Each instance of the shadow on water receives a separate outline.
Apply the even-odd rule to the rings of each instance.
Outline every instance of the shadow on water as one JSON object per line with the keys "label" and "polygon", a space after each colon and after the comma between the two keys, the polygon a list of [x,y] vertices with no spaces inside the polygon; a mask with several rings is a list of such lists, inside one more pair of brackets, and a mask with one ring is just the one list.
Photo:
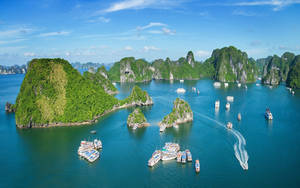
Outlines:
{"label": "shadow on water", "polygon": [[128,132],[130,136],[137,139],[138,140],[142,140],[143,136],[144,137],[147,127],[138,128],[134,130],[131,128],[127,126]]}
{"label": "shadow on water", "polygon": [[172,127],[168,128],[167,127],[163,133],[160,134],[167,134],[171,135],[176,139],[187,137],[189,136],[192,128],[192,124],[193,124],[192,122],[188,122],[188,123],[181,124],[177,127],[179,128]]}

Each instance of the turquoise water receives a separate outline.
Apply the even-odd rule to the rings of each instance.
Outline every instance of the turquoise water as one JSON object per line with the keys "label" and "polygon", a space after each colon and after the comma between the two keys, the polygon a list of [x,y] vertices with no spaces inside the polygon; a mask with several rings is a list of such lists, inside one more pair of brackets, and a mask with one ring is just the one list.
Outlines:
{"label": "turquoise water", "polygon": [[[104,117],[96,124],[90,126],[19,130],[15,126],[14,114],[6,114],[3,109],[6,101],[14,102],[24,75],[6,75],[0,77],[0,164],[1,168],[0,181],[0,187],[121,187],[247,187],[300,187],[300,181],[300,122],[300,99],[299,90],[294,97],[282,86],[271,89],[253,84],[249,84],[247,90],[230,85],[228,89],[215,89],[211,80],[188,81],[184,83],[160,81],[154,81],[139,85],[153,97],[154,106],[141,108],[152,126],[133,131],[126,126],[127,115],[134,109],[119,110]],[[174,161],[160,162],[153,168],[147,168],[147,162],[154,150],[162,147],[168,141],[177,142],[184,149],[190,149],[194,159],[199,158],[201,165],[201,172],[197,175],[194,169],[194,164],[190,163],[183,165],[178,164]],[[170,128],[160,135],[157,124],[163,117],[171,111],[173,101],[177,96],[189,102],[194,113],[194,119],[193,123],[184,124],[177,129]],[[80,159],[77,154],[77,149],[81,140],[99,138],[103,141],[103,148],[100,159],[92,164]],[[248,164],[250,169],[244,172],[235,156],[234,144],[239,142],[237,138],[244,138],[246,142],[245,149],[249,156]],[[117,85],[120,93],[117,97],[122,98],[128,96],[133,85]],[[273,122],[267,122],[264,117],[265,107],[270,107],[274,117]],[[239,137],[222,127],[227,121],[231,121]],[[225,111],[226,95],[235,96],[229,112]],[[214,112],[214,102],[218,98],[221,102],[221,107],[219,113]],[[188,91],[183,95],[179,95],[174,91],[179,87],[183,87]],[[200,90],[199,96],[191,91],[193,86]],[[239,111],[242,115],[242,121],[238,122],[236,117]],[[90,130],[98,130],[96,135],[90,134]]]}

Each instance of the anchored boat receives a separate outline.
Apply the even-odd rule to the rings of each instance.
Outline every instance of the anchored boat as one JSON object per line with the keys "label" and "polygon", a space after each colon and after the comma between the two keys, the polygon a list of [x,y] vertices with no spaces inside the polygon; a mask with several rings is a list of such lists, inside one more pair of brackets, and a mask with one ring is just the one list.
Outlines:
{"label": "anchored boat", "polygon": [[182,162],[182,163],[186,163],[186,154],[183,150],[181,158]]}
{"label": "anchored boat", "polygon": [[200,163],[198,159],[195,161],[195,167],[196,173],[199,173],[200,171]]}
{"label": "anchored boat", "polygon": [[227,111],[228,110],[230,109],[230,103],[227,102],[225,107]]}
{"label": "anchored boat", "polygon": [[267,108],[265,114],[265,118],[269,120],[272,120],[273,118],[272,113],[271,113],[269,108]]}
{"label": "anchored boat", "polygon": [[184,152],[186,152],[187,160],[189,162],[193,161],[192,160],[192,154],[191,153],[188,149]]}
{"label": "anchored boat", "polygon": [[179,151],[177,154],[177,162],[180,163],[181,161],[181,157],[182,153]]}
{"label": "anchored boat", "polygon": [[238,118],[237,116],[238,121],[241,121],[241,117],[242,119],[241,114],[242,113],[238,113]]}
{"label": "anchored boat", "polygon": [[215,102],[215,109],[218,110],[220,106],[220,101],[218,100],[216,101]]}
{"label": "anchored boat", "polygon": [[161,151],[159,150],[155,150],[155,151],[152,155],[152,156],[148,161],[148,166],[151,167],[158,163],[158,162],[161,158]]}
{"label": "anchored boat", "polygon": [[175,91],[178,93],[185,93],[187,91],[183,88],[179,88]]}

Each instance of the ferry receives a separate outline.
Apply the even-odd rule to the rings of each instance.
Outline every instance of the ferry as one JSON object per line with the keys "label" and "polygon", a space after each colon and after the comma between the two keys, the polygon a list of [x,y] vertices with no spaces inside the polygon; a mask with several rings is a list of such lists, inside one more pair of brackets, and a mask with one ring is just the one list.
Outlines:
{"label": "ferry", "polygon": [[215,109],[219,109],[220,105],[220,101],[218,100],[216,101],[215,102]]}
{"label": "ferry", "polygon": [[181,159],[182,163],[186,163],[186,154],[184,150],[182,153]]}
{"label": "ferry", "polygon": [[181,157],[182,153],[179,151],[177,154],[177,162],[180,163],[181,161]]}
{"label": "ferry", "polygon": [[273,119],[272,113],[270,112],[269,108],[267,108],[265,113],[265,117],[266,119],[271,120]]}
{"label": "ferry", "polygon": [[175,152],[162,152],[162,156],[161,160],[163,161],[172,160],[176,158],[177,157],[177,153]]}
{"label": "ferry", "polygon": [[225,105],[227,111],[228,110],[230,109],[230,103],[226,103],[226,107]]}
{"label": "ferry", "polygon": [[177,152],[181,149],[180,148],[179,144],[170,142],[166,142],[168,143],[165,143],[165,145],[162,150],[162,151],[171,152]]}
{"label": "ferry", "polygon": [[241,121],[241,117],[242,119],[241,114],[242,113],[238,113],[238,118],[237,116],[238,121]]}
{"label": "ferry", "polygon": [[227,128],[230,129],[232,129],[233,126],[231,122],[228,122],[227,124]]}
{"label": "ferry", "polygon": [[214,82],[214,84],[213,84],[215,88],[217,88],[221,87],[221,83],[219,82]]}
{"label": "ferry", "polygon": [[183,88],[179,88],[175,91],[178,93],[185,93],[187,91]]}
{"label": "ferry", "polygon": [[159,150],[155,150],[155,151],[152,155],[152,156],[148,161],[148,166],[151,167],[158,163],[161,158],[161,151]]}
{"label": "ferry", "polygon": [[195,161],[195,167],[196,173],[199,173],[200,171],[200,163],[198,159]]}
{"label": "ferry", "polygon": [[232,96],[227,96],[226,99],[228,102],[233,102],[234,101],[234,97]]}
{"label": "ferry", "polygon": [[191,152],[187,149],[186,151],[187,161],[190,162],[192,161],[192,156]]}

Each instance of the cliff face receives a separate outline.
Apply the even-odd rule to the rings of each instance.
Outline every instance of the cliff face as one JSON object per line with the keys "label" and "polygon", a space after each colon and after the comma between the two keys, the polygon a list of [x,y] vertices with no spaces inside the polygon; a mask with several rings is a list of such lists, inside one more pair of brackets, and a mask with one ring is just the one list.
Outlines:
{"label": "cliff face", "polygon": [[104,89],[105,92],[111,95],[119,93],[118,92],[116,88],[111,82],[108,78],[108,74],[104,66],[100,66],[102,67],[98,68],[97,72],[93,73],[89,72],[91,71],[85,72],[84,72],[83,76],[88,79],[89,79],[94,82],[94,83],[99,85],[100,87]]}
{"label": "cliff face", "polygon": [[269,60],[264,66],[263,70],[263,74],[262,83],[264,84],[273,85],[277,85],[281,82],[285,82],[287,80],[288,74],[293,63],[295,59],[295,55],[291,53],[287,52],[280,57],[279,57],[276,55],[273,56],[268,59]]}
{"label": "cliff face", "polygon": [[130,127],[137,128],[137,127],[140,128],[146,126],[150,125],[149,124],[146,119],[144,115],[140,109],[141,108],[136,108],[128,117],[127,121],[127,125]]}
{"label": "cliff face", "polygon": [[215,73],[214,78],[219,81],[224,82],[236,82],[236,81],[244,83],[253,82],[256,80],[256,76],[257,72],[255,64],[255,62],[248,59],[248,57],[246,53],[239,50],[232,46],[228,47],[225,47],[221,49],[215,49],[212,54],[212,55],[207,61],[213,64],[215,69]]}
{"label": "cliff face", "polygon": [[25,74],[27,71],[27,66],[25,65],[20,65],[22,66],[17,65],[9,66],[4,66],[0,65],[0,74]]}
{"label": "cliff face", "polygon": [[159,121],[159,126],[171,127],[175,125],[181,124],[186,122],[193,121],[193,113],[188,103],[185,101],[181,99],[177,98],[174,102],[173,108],[171,113],[164,117],[162,121],[160,123]]}
{"label": "cliff face", "polygon": [[[62,59],[33,59],[29,64],[28,71],[22,83],[15,105],[16,113],[15,117],[17,126],[23,128],[57,126],[62,126],[88,124],[93,123],[99,117],[111,111],[129,106],[153,104],[151,97],[147,93],[136,86],[129,97],[123,100],[119,100],[106,93],[103,87],[95,80],[85,78],[66,61]],[[103,76],[100,69],[98,71],[98,76]]]}
{"label": "cliff face", "polygon": [[286,83],[288,87],[295,88],[300,88],[300,55],[299,55],[297,56],[296,56],[291,66],[290,71],[288,74],[287,80]]}

